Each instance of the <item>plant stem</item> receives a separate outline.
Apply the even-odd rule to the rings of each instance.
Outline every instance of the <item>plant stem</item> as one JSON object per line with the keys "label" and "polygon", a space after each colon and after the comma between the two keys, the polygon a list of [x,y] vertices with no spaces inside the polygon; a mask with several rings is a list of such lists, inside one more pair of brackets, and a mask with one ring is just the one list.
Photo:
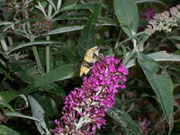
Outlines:
{"label": "plant stem", "polygon": [[[41,63],[37,49],[37,47],[36,46],[32,46],[33,54],[35,58],[36,63],[40,69],[41,74],[43,70]],[[29,35],[29,39],[32,43],[34,40],[34,36],[31,31],[31,27],[29,22],[27,22],[27,26]],[[27,17],[26,16],[26,18],[27,18]]]}
{"label": "plant stem", "polygon": [[36,46],[32,46],[33,54],[35,58],[37,64],[41,71],[43,70],[39,56],[37,49],[37,47]]}
{"label": "plant stem", "polygon": [[[41,75],[43,72],[42,73],[43,70],[39,56],[37,49],[37,47],[36,46],[32,46],[33,54],[35,58],[36,63],[38,66],[40,70]],[[25,23],[27,24],[27,28],[29,36],[29,39],[32,43],[34,40],[34,35],[32,34],[30,22]],[[28,16],[28,11],[26,11],[26,15],[27,13],[26,18],[27,20],[28,18],[27,14]]]}
{"label": "plant stem", "polygon": [[[46,72],[47,74],[50,70],[50,48],[48,44],[46,47]],[[50,36],[47,36],[46,39],[47,41],[50,40]]]}
{"label": "plant stem", "polygon": [[132,39],[134,49],[133,47],[133,49],[127,57],[125,57],[125,59],[123,61],[124,65],[128,64],[127,63],[136,52],[139,52],[139,48],[138,48],[136,39]]}
{"label": "plant stem", "polygon": [[141,31],[143,32],[140,32],[134,35],[133,36],[126,39],[121,42],[117,45],[116,44],[115,49],[117,48],[122,44],[130,40],[134,39],[134,38],[144,34],[145,32],[146,31]]}
{"label": "plant stem", "polygon": [[115,49],[117,49],[119,46],[119,42],[122,31],[120,30],[117,40],[115,45]]}
{"label": "plant stem", "polygon": [[127,63],[135,53],[136,52],[134,48],[127,57],[123,60],[123,64],[126,65]]}
{"label": "plant stem", "polygon": [[[47,74],[50,70],[50,48],[48,44],[46,47],[46,72]],[[52,11],[52,6],[53,5],[49,4],[48,9],[48,19],[50,20],[51,19]],[[49,41],[50,40],[50,36],[46,36],[46,40]]]}

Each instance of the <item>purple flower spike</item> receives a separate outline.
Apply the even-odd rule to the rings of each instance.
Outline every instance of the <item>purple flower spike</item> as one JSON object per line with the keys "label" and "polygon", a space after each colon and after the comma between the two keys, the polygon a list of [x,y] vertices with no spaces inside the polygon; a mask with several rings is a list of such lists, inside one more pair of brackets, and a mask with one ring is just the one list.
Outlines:
{"label": "purple flower spike", "polygon": [[[68,134],[79,135],[94,135],[96,130],[97,129],[101,129],[101,126],[106,124],[106,120],[104,119],[105,113],[109,108],[112,108],[115,102],[115,93],[117,93],[119,88],[124,89],[125,88],[125,84],[127,80],[126,75],[128,75],[128,71],[129,70],[125,69],[124,65],[119,62],[121,61],[111,56],[107,57],[104,57],[103,60],[98,62],[93,66],[92,73],[89,78],[84,76],[83,81],[83,85],[79,88],[74,88],[76,89],[70,92],[70,93],[65,99],[63,110],[62,112],[63,116],[60,120],[64,123],[61,123],[57,120],[55,120],[55,124],[56,123],[58,127],[50,131],[56,135],[64,135]],[[66,126],[61,126],[64,125]]]}

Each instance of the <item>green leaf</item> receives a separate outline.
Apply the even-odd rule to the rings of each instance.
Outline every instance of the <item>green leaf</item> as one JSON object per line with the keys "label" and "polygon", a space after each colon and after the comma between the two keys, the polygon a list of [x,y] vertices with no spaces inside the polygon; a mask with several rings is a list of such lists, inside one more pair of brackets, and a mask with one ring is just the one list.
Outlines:
{"label": "green leaf", "polygon": [[0,91],[0,94],[4,99],[7,103],[11,102],[12,100],[16,98],[19,94],[18,92],[14,91]]}
{"label": "green leaf", "polygon": [[167,39],[180,41],[180,36],[169,36],[171,37],[167,37]]}
{"label": "green leaf", "polygon": [[121,45],[121,47],[123,51],[123,55],[124,59],[127,53],[127,50],[125,46],[123,45]]}
{"label": "green leaf", "polygon": [[40,19],[38,18],[23,18],[25,19],[21,19],[18,23],[25,23],[29,22],[33,23],[38,20]]}
{"label": "green leaf", "polygon": [[114,7],[115,15],[116,15],[121,26],[121,27],[126,34],[130,37],[136,33],[138,26],[139,22],[139,18],[137,4],[136,6],[135,0],[114,0]]}
{"label": "green leaf", "polygon": [[7,112],[6,114],[7,116],[16,117],[24,118],[32,120],[39,122],[40,122],[40,120],[34,117],[25,115],[20,113],[14,112]]}
{"label": "green leaf", "polygon": [[62,4],[62,0],[58,0],[57,5],[57,10],[59,10],[60,9]]}
{"label": "green leaf", "polygon": [[[180,61],[180,56],[179,55],[171,54],[173,53],[168,53],[165,51],[159,51],[161,52],[157,52],[148,54],[148,56],[154,60],[155,61]],[[125,66],[127,67],[125,68],[129,68],[135,65],[136,63],[135,64],[135,59],[132,59],[129,61],[128,62]]]}
{"label": "green leaf", "polygon": [[47,114],[51,117],[53,117],[54,113],[53,108],[51,103],[51,99],[45,96],[40,96],[42,95],[35,94],[33,97],[35,98],[44,110],[46,113]]}
{"label": "green leaf", "polygon": [[[33,77],[27,74],[27,70],[29,69],[25,69],[23,68],[24,64],[25,63],[22,63],[26,61],[14,60],[10,63],[10,65],[11,71],[15,73],[16,76],[25,82],[29,84],[33,81]],[[28,63],[26,63],[29,67],[31,66],[33,66]]]}
{"label": "green leaf", "polygon": [[141,135],[140,131],[136,123],[132,120],[131,116],[125,113],[120,112],[119,110],[114,108],[115,109],[111,109],[107,111],[107,113],[112,119],[116,121],[118,125],[124,129],[123,132],[124,130],[124,134],[129,135]]}
{"label": "green leaf", "polygon": [[[90,17],[88,21],[85,25],[83,30],[81,34],[81,36],[79,40],[79,52],[80,56],[84,56],[84,55],[86,51],[86,49],[88,49],[93,47],[94,46],[95,46],[94,36],[96,32],[96,23],[98,19],[99,9],[100,11],[100,6],[97,6],[95,11],[94,12]],[[83,48],[87,48],[85,49]]]}
{"label": "green leaf", "polygon": [[50,83],[52,84],[45,85],[42,89],[47,92],[55,94],[59,96],[61,95],[63,97],[67,96],[66,95],[66,94],[63,88],[58,85],[55,83]]}
{"label": "green leaf", "polygon": [[44,15],[47,19],[48,17],[45,11],[45,7],[46,7],[48,3],[46,2],[38,2],[40,1],[36,2],[39,4],[34,7],[38,9],[44,14]]}
{"label": "green leaf", "polygon": [[72,10],[83,9],[94,9],[94,6],[89,4],[72,4],[70,5],[69,5],[61,9],[60,11]]}
{"label": "green leaf", "polygon": [[56,7],[53,1],[54,0],[45,0],[47,1],[51,4],[55,11],[56,11]]}
{"label": "green leaf", "polygon": [[159,0],[136,0],[136,2],[137,4],[142,3],[148,2],[157,3],[164,5],[166,7],[168,7],[165,3]]}
{"label": "green leaf", "polygon": [[172,53],[168,53],[165,51],[159,51],[161,52],[157,52],[149,54],[147,55],[156,61],[180,61],[180,56]]}
{"label": "green leaf", "polygon": [[0,135],[21,135],[19,133],[15,131],[4,125],[0,124]]}
{"label": "green leaf", "polygon": [[66,6],[75,4],[79,1],[77,0],[65,0],[63,3],[62,8],[66,7]]}
{"label": "green leaf", "polygon": [[10,73],[7,73],[4,69],[0,67],[0,73],[6,76],[6,77],[12,81],[12,79],[9,74]]}
{"label": "green leaf", "polygon": [[[88,20],[88,14],[86,13],[77,13],[79,14],[76,13],[68,14],[68,12],[65,12],[59,16],[57,16],[57,17],[53,19],[53,21],[66,20],[79,20],[77,21],[84,20]],[[83,30],[84,25],[82,28]]]}
{"label": "green leaf", "polygon": [[26,95],[31,93],[37,90],[41,87],[52,83],[56,81],[64,80],[70,78],[74,77],[76,74],[76,73],[79,69],[76,64],[68,64],[64,65],[60,67],[55,69],[56,70],[51,71],[48,73],[40,77],[35,80],[34,81],[33,83],[27,86],[24,90],[23,94],[25,94]]}
{"label": "green leaf", "polygon": [[48,32],[49,33],[44,34],[45,36],[48,35],[61,34],[63,33],[75,31],[83,29],[84,26],[65,26],[58,28]]}
{"label": "green leaf", "polygon": [[[115,46],[115,50],[116,49],[121,45],[126,42],[131,40],[139,36],[144,35],[142,36],[146,37],[148,36],[144,36],[145,32],[146,31],[142,31],[142,32],[137,33],[122,41],[117,45]],[[144,40],[146,39],[143,39],[144,43],[145,41]]]}
{"label": "green leaf", "polygon": [[169,125],[170,130],[170,132],[173,127],[174,123],[173,108],[173,83],[170,77],[164,68],[163,70],[162,68],[159,64],[149,57],[145,55],[141,54],[138,54],[138,62],[139,64],[143,70],[151,86],[155,92],[157,96],[161,106],[166,118]]}
{"label": "green leaf", "polygon": [[0,105],[2,105],[8,108],[9,108],[10,111],[14,112],[14,109],[8,104],[4,98],[4,96],[3,98],[1,94],[0,97]]}
{"label": "green leaf", "polygon": [[[65,26],[59,27],[44,34],[42,35],[45,36],[52,35],[65,33],[70,32],[81,30],[84,28],[84,25],[79,25],[75,26]],[[112,22],[106,22],[99,24],[95,25],[98,26],[116,26],[116,24],[115,23],[111,21]],[[58,19],[60,20],[63,18]],[[57,18],[56,20],[58,20]]]}
{"label": "green leaf", "polygon": [[35,121],[35,123],[39,132],[43,135],[45,134],[46,135],[50,135],[49,129],[48,131],[44,118],[45,117],[45,113],[43,109],[40,105],[32,96],[28,96],[28,99],[30,103],[33,117],[37,118],[38,120],[39,118],[39,122]]}
{"label": "green leaf", "polygon": [[50,41],[37,41],[33,42],[23,43],[16,46],[12,46],[11,48],[7,48],[10,50],[6,53],[10,54],[12,52],[22,48],[32,46],[40,45],[44,45],[47,46],[45,45],[56,44],[60,44],[60,42]]}
{"label": "green leaf", "polygon": [[100,17],[98,20],[98,24],[95,26],[118,26],[119,24],[115,21],[114,20],[107,17]]}
{"label": "green leaf", "polygon": [[11,22],[1,21],[0,23],[0,27],[2,25],[13,25],[13,23]]}
{"label": "green leaf", "polygon": [[[169,37],[166,38],[170,40],[175,40],[179,42],[180,42],[180,36],[171,36]],[[178,43],[176,43],[176,46],[179,50],[180,48],[180,44]]]}

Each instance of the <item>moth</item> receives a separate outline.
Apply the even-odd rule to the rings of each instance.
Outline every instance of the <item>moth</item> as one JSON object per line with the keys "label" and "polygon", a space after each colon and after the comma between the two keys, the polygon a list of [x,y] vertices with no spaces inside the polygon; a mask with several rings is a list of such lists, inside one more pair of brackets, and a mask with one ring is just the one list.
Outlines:
{"label": "moth", "polygon": [[99,54],[99,52],[100,48],[97,46],[95,46],[87,50],[83,61],[80,69],[80,77],[84,76],[82,75],[87,75],[87,74],[91,69],[96,62],[100,59],[100,55],[102,58],[102,54]]}

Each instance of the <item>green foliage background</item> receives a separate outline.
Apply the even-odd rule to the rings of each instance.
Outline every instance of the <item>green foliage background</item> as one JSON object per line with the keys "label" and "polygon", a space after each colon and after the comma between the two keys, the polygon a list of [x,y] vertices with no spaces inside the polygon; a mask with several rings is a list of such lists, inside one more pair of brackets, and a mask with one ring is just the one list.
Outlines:
{"label": "green foliage background", "polygon": [[[104,0],[37,0],[1,0],[0,3],[0,88],[0,134],[5,135],[27,135],[50,134],[49,129],[56,127],[54,120],[61,118],[61,110],[63,106],[63,99],[76,87],[80,87],[83,79],[79,77],[80,66],[83,60],[86,50],[96,45],[100,46],[100,52],[107,56],[112,55],[120,59],[130,71],[128,78],[127,87],[125,90],[120,90],[116,98],[116,103],[113,108],[108,111],[106,116],[107,124],[100,130],[95,131],[97,135],[123,134],[134,135],[146,134],[139,127],[144,122],[138,118],[149,121],[150,124],[144,123],[147,132],[151,135],[170,134],[175,135],[180,133],[179,124],[179,114],[180,73],[180,46],[179,48],[180,37],[179,26],[175,28],[169,33],[157,32],[150,37],[146,35],[144,31],[148,23],[148,19],[144,19],[140,16],[149,8],[155,9],[156,13],[160,13],[165,10],[169,11],[170,7],[175,6],[180,3],[176,0],[116,0],[112,1]],[[144,28],[140,33],[138,27]]]}

